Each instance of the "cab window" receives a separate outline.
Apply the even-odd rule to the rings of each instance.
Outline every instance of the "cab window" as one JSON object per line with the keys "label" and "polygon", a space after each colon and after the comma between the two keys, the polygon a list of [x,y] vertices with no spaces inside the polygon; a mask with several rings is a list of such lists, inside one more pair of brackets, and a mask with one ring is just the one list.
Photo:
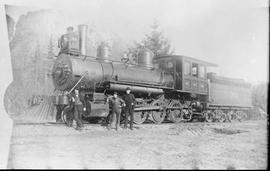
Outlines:
{"label": "cab window", "polygon": [[159,68],[164,69],[165,69],[165,65],[163,61],[162,60],[159,64]]}
{"label": "cab window", "polygon": [[191,66],[189,62],[185,62],[184,71],[185,76],[186,75],[190,75],[191,74],[190,70]]}
{"label": "cab window", "polygon": [[168,70],[169,68],[173,68],[173,62],[172,61],[168,61],[167,64],[166,68],[167,66]]}
{"label": "cab window", "polygon": [[205,66],[200,66],[199,69],[200,67],[199,74],[200,79],[201,78],[205,78]]}
{"label": "cab window", "polygon": [[158,65],[159,65],[159,68],[163,69],[168,71],[173,70],[174,64],[170,59],[170,61],[166,61],[162,60],[164,61],[160,61]]}
{"label": "cab window", "polygon": [[198,75],[198,64],[194,63],[192,63],[192,76],[193,76],[197,77]]}

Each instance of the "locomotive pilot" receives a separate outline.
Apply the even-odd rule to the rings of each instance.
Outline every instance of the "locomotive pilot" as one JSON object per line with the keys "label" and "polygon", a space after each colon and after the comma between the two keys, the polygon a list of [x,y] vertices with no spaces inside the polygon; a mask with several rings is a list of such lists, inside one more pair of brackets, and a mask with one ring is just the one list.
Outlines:
{"label": "locomotive pilot", "polygon": [[58,47],[60,48],[59,56],[62,53],[69,53],[70,44],[75,36],[76,36],[74,32],[73,31],[73,26],[72,28],[71,26],[67,28],[67,33],[61,36],[61,37],[58,43]]}
{"label": "locomotive pilot", "polygon": [[[69,124],[72,124],[73,120],[77,121],[76,122],[76,126],[77,124],[76,128],[77,130],[81,130],[83,126],[82,119],[83,104],[82,101],[81,97],[79,93],[79,90],[75,89],[75,95],[74,93],[72,97],[72,101],[74,104],[74,111],[73,115],[71,114],[70,118],[70,122]],[[68,125],[70,126],[72,125]]]}
{"label": "locomotive pilot", "polygon": [[108,129],[111,129],[113,125],[114,127],[115,125],[115,127],[117,131],[120,125],[120,121],[121,107],[126,105],[125,104],[124,101],[120,98],[118,97],[117,92],[114,92],[114,93],[113,97],[108,98],[109,102],[109,106],[111,110],[110,122],[108,126]]}
{"label": "locomotive pilot", "polygon": [[134,112],[133,114],[134,105],[136,101],[136,100],[133,94],[129,93],[131,92],[131,90],[128,86],[126,89],[126,93],[123,98],[125,102],[125,124],[124,128],[126,129],[127,128],[128,120],[128,116],[130,116],[130,129],[133,130]]}

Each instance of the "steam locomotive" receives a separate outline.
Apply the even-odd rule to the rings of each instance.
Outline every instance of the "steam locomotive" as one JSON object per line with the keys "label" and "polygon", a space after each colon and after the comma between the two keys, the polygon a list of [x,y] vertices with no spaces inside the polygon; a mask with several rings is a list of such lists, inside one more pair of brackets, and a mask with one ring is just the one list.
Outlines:
{"label": "steam locomotive", "polygon": [[54,85],[57,93],[54,96],[56,106],[58,110],[62,115],[64,121],[67,114],[73,110],[73,105],[67,94],[76,88],[82,92],[84,109],[83,114],[84,118],[99,117],[104,118],[108,117],[109,111],[109,107],[106,99],[116,90],[120,97],[124,94],[127,87],[131,88],[132,92],[135,96],[137,102],[134,109],[134,123],[139,124],[149,120],[157,124],[161,123],[165,120],[177,123],[185,121],[191,121],[194,119],[211,122],[216,121],[222,122],[236,119],[240,120],[246,117],[251,105],[251,85],[240,79],[235,79],[217,76],[215,73],[207,73],[207,67],[217,67],[216,64],[211,63],[190,57],[179,55],[174,55],[154,56],[150,50],[144,49],[139,52],[136,64],[132,64],[124,60],[118,61],[110,59],[107,46],[100,46],[96,57],[86,55],[86,49],[87,25],[78,25],[78,33],[68,43],[68,51],[59,54],[54,64],[52,73]]}

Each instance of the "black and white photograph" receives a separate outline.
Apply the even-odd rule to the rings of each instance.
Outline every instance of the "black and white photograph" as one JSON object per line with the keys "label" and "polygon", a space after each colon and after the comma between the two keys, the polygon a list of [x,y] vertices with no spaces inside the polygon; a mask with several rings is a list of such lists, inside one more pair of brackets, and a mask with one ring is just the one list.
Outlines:
{"label": "black and white photograph", "polygon": [[0,169],[163,169],[191,170],[219,169],[226,170],[252,169],[268,170],[268,134],[269,42],[269,1],[265,0],[56,0],[0,0],[0,99]]}

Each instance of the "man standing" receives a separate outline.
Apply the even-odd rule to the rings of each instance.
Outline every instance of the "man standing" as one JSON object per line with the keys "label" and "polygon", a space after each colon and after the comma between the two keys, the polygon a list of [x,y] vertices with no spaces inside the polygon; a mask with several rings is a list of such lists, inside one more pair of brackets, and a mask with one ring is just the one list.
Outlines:
{"label": "man standing", "polygon": [[124,128],[126,129],[127,128],[128,120],[128,116],[130,116],[130,129],[133,130],[134,112],[133,114],[134,104],[136,101],[136,100],[133,94],[129,93],[131,92],[131,90],[128,86],[126,89],[126,93],[123,99],[124,99],[126,105],[125,108],[125,124]]}
{"label": "man standing", "polygon": [[72,101],[74,102],[74,115],[70,117],[70,120],[72,124],[73,118],[76,122],[76,126],[77,125],[76,129],[79,130],[81,130],[83,126],[83,124],[81,120],[81,117],[83,109],[83,104],[80,98],[79,91],[80,90],[75,89],[75,95],[76,96],[72,97]]}
{"label": "man standing", "polygon": [[109,100],[109,106],[111,110],[111,113],[110,122],[108,127],[110,130],[115,123],[116,130],[118,130],[120,123],[120,119],[121,109],[122,105],[125,106],[125,104],[123,100],[118,97],[117,92],[114,92],[114,93],[113,97],[110,97]]}
{"label": "man standing", "polygon": [[61,104],[61,106],[59,105],[56,106],[57,111],[56,116],[56,123],[62,123],[61,112],[62,114],[62,110],[63,108]]}

